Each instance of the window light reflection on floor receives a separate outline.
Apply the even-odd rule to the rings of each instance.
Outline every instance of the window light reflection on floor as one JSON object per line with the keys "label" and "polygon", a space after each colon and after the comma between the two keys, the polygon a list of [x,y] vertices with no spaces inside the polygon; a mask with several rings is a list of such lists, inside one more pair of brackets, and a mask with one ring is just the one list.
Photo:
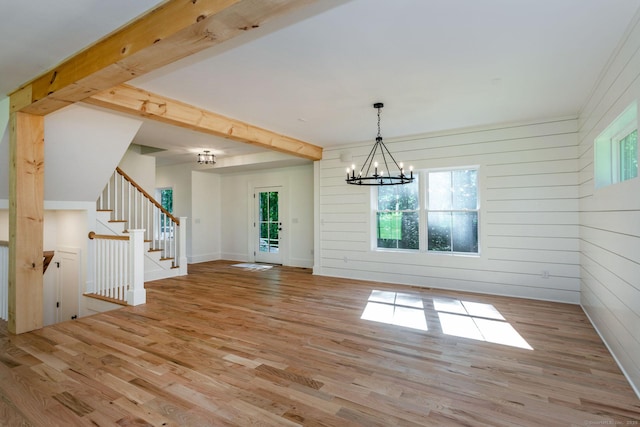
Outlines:
{"label": "window light reflection on floor", "polygon": [[[438,318],[443,334],[532,350],[534,350],[493,305],[460,300],[452,298],[433,298],[433,312],[438,316],[431,316],[430,319]],[[428,330],[426,311],[431,309],[425,307],[422,297],[416,295],[386,291],[373,290],[370,295],[361,319],[390,324],[424,331]]]}
{"label": "window light reflection on floor", "polygon": [[370,296],[368,302],[360,319],[379,322],[421,330],[427,331],[427,324],[422,299],[413,295],[393,292],[380,291],[374,290]]}
{"label": "window light reflection on floor", "polygon": [[451,335],[532,350],[533,349],[515,329],[512,325],[507,322],[497,309],[493,305],[466,301],[450,298],[433,298],[434,309],[437,313],[443,333]]}

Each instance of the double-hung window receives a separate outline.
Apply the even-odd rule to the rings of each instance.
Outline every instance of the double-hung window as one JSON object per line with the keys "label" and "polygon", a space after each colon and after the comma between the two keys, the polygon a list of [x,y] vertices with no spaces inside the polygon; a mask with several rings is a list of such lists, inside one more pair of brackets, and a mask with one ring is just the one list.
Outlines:
{"label": "double-hung window", "polygon": [[463,169],[414,172],[415,181],[409,184],[377,187],[376,212],[376,249],[398,249],[433,252],[468,253],[478,254],[478,218],[479,214],[478,195],[478,171],[474,168]]}
{"label": "double-hung window", "polygon": [[427,172],[427,179],[428,194],[427,201],[427,250],[441,252],[478,253],[478,216],[477,169],[454,170]]}

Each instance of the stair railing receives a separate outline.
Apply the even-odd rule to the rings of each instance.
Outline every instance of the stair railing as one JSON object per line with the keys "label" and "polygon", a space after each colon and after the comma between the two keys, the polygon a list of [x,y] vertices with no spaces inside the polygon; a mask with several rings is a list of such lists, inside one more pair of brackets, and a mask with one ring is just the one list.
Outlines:
{"label": "stair railing", "polygon": [[179,243],[185,239],[180,239],[180,220],[171,214],[139,185],[123,171],[118,167],[114,172],[97,201],[97,209],[103,211],[112,211],[112,221],[127,221],[127,229],[145,229],[144,240],[151,242],[151,249],[162,251],[161,259],[172,259],[174,268],[180,267],[180,259],[186,256],[184,247]]}
{"label": "stair railing", "polygon": [[146,303],[146,292],[144,288],[144,230],[131,229],[127,236],[105,235],[99,235],[94,232],[89,233],[89,239],[95,240],[95,273],[93,290],[91,294],[118,302],[134,305]]}

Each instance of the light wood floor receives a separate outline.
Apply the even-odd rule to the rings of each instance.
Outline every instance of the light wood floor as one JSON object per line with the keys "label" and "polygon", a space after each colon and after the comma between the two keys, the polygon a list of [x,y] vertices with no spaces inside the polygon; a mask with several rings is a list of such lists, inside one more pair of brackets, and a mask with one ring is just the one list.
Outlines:
{"label": "light wood floor", "polygon": [[[189,266],[189,276],[146,283],[148,303],[59,324],[19,336],[7,335],[6,325],[0,326],[0,423],[4,426],[114,426],[227,426],[231,425],[386,426],[446,425],[493,426],[637,425],[640,415],[640,403],[579,306],[312,276],[309,270],[278,267],[265,271],[246,271],[220,261]],[[494,325],[511,326],[533,350],[451,335],[449,321],[460,304],[462,300],[470,310],[493,308],[505,318]],[[376,306],[391,321],[405,324],[413,320],[410,314],[422,310],[427,331],[360,319],[374,289],[387,292],[374,294],[375,300],[396,295],[396,304],[414,307],[395,306],[397,317],[390,317],[391,303]],[[492,325],[494,314],[457,314],[462,322]],[[492,338],[489,330],[481,334],[494,341],[504,339],[504,330]]]}

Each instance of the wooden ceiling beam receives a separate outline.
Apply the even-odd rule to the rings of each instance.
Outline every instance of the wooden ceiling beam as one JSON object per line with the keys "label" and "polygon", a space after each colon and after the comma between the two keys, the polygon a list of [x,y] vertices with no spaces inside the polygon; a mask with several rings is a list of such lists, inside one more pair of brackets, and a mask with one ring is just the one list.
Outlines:
{"label": "wooden ceiling beam", "polygon": [[318,146],[264,129],[193,106],[186,103],[168,98],[128,85],[121,84],[108,90],[99,93],[85,99],[87,103],[117,111],[139,116],[197,131],[242,142],[312,160],[320,160],[322,156],[322,148]]}
{"label": "wooden ceiling beam", "polygon": [[287,12],[309,0],[168,0],[159,6],[71,57],[49,71],[27,83],[11,94],[11,111],[21,111],[38,115],[47,114],[185,57],[230,39],[242,33],[259,27],[265,20]]}

